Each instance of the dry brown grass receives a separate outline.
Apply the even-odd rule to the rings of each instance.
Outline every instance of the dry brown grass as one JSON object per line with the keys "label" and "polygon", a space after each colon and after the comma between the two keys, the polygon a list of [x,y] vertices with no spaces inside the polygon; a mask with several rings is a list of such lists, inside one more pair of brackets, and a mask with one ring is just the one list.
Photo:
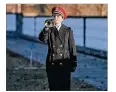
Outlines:
{"label": "dry brown grass", "polygon": [[[7,49],[6,58],[6,90],[9,91],[47,91],[49,90],[48,85],[47,76],[45,70],[46,69],[42,67],[46,67],[45,66],[37,62],[33,63],[33,67],[34,66],[38,67],[38,69],[33,69],[35,70],[30,69],[26,69],[22,68],[16,69],[17,67],[22,66],[27,67],[29,64],[29,60],[15,53],[9,52]],[[77,79],[71,79],[71,90],[78,91],[85,91],[83,90],[89,91],[93,91],[98,90],[98,89],[91,85],[90,85],[87,83],[83,81],[81,81]]]}

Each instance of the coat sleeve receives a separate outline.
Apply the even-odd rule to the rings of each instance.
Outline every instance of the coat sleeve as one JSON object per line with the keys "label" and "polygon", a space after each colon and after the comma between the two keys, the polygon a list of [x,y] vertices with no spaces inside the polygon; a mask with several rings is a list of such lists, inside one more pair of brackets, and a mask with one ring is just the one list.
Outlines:
{"label": "coat sleeve", "polygon": [[70,59],[72,62],[72,66],[76,67],[77,65],[77,54],[76,47],[74,39],[73,32],[70,27],[69,34],[69,41],[68,39],[69,45],[69,49],[70,55]]}
{"label": "coat sleeve", "polygon": [[43,42],[47,43],[48,39],[49,28],[45,27],[44,27],[42,31],[40,33],[38,37],[39,40]]}

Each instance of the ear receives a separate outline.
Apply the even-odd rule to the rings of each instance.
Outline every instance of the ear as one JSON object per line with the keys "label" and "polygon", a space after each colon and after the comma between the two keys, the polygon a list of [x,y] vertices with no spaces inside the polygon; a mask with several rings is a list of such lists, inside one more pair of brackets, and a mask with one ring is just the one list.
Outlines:
{"label": "ear", "polygon": [[62,17],[62,22],[64,19],[62,15]]}

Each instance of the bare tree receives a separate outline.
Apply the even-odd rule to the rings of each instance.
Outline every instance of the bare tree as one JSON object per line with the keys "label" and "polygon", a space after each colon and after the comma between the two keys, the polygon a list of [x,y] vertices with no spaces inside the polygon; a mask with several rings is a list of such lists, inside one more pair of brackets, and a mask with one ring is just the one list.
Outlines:
{"label": "bare tree", "polygon": [[97,10],[100,16],[102,15],[102,12],[103,4],[98,4],[100,5],[96,5]]}
{"label": "bare tree", "polygon": [[48,10],[48,8],[47,4],[37,4],[33,6],[40,11],[40,15],[42,15],[46,13],[45,9],[47,8]]}

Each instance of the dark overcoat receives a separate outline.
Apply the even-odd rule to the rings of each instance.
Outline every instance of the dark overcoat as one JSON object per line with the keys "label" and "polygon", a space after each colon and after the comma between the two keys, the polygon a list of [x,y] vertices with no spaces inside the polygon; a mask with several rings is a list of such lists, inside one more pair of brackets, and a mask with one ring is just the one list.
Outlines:
{"label": "dark overcoat", "polygon": [[46,60],[46,71],[67,71],[71,72],[72,68],[75,67],[75,63],[77,62],[77,56],[75,43],[74,39],[73,32],[70,27],[68,27],[63,24],[62,24],[59,30],[59,32],[56,27],[46,28],[45,26],[43,29],[40,33],[39,36],[39,40],[47,43],[48,45],[48,52]]}
{"label": "dark overcoat", "polygon": [[72,28],[67,27],[63,24],[62,24],[59,30],[59,32],[56,27],[46,28],[45,26],[44,29],[40,32],[39,39],[39,40],[47,43],[48,45],[48,52],[46,60],[46,68],[48,80],[50,90],[53,91],[66,91],[70,90],[70,82],[71,72],[75,70],[74,69],[77,65],[77,59],[76,48],[74,40],[73,33],[71,29]]}

